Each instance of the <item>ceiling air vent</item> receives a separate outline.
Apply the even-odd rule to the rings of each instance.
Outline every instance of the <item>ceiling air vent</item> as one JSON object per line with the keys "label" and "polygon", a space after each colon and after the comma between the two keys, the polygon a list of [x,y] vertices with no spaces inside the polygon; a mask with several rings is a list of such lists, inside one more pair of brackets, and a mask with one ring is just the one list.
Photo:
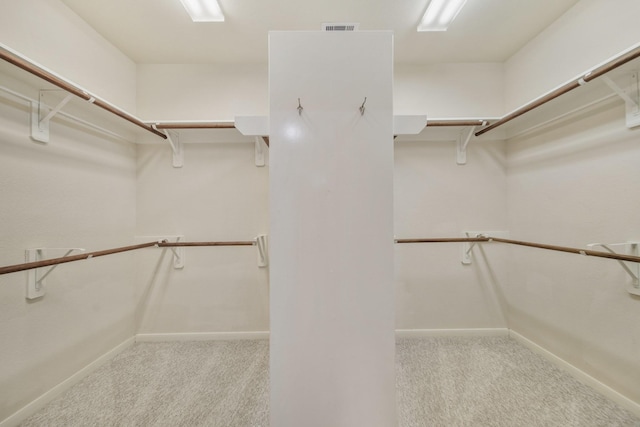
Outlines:
{"label": "ceiling air vent", "polygon": [[336,32],[353,31],[358,30],[359,24],[357,23],[322,23],[322,31]]}

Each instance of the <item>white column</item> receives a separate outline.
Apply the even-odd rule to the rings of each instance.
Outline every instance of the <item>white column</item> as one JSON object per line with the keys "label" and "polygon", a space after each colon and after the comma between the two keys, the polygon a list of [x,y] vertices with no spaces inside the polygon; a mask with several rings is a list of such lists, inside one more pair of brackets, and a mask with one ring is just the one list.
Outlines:
{"label": "white column", "polygon": [[[324,32],[272,32],[269,39],[270,128],[270,259],[271,313],[271,426],[276,427],[377,427],[395,426],[396,422],[393,257],[393,115],[392,107],[393,37],[391,32],[328,33]],[[364,115],[359,109],[366,98]],[[299,97],[302,110],[297,110]]]}

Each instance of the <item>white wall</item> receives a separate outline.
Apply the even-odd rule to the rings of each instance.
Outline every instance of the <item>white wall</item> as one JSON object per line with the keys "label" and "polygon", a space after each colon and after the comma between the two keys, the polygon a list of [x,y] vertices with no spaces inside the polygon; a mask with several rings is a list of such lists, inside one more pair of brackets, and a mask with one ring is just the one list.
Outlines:
{"label": "white wall", "polygon": [[[508,142],[508,195],[509,227],[513,238],[583,248],[592,242],[614,243],[640,239],[640,227],[637,218],[640,202],[637,196],[640,179],[640,130],[626,130],[623,119],[624,109],[620,103],[560,127]],[[627,293],[624,288],[631,279],[615,261],[523,248],[513,248],[510,252],[509,282],[506,289],[509,327],[634,400],[640,403],[640,328],[640,298]]]}
{"label": "white wall", "polygon": [[63,3],[59,0],[0,0],[0,43],[4,44],[98,96],[117,105],[128,112],[136,114],[136,64],[109,43]]}
{"label": "white wall", "polygon": [[[634,195],[638,193],[640,150],[638,144],[640,131],[625,128],[623,104],[619,101],[603,104],[595,111],[508,141],[508,197],[509,227],[512,238],[581,248],[592,242],[623,242],[640,238],[637,214],[640,203]],[[640,298],[630,295],[623,289],[629,278],[617,262],[517,247],[510,250],[508,286],[504,288],[509,327],[637,402],[640,402],[640,329],[634,327],[640,320]],[[583,0],[506,62],[506,106],[512,108],[531,99],[637,43],[640,37],[636,18],[640,12],[640,3],[636,1]],[[556,113],[563,114],[560,101]]]}
{"label": "white wall", "polygon": [[532,100],[603,62],[640,41],[640,27],[637,23],[637,18],[640,14],[640,3],[636,0],[582,0],[505,62],[505,107],[510,111]]}
{"label": "white wall", "polygon": [[[81,247],[93,251],[131,244],[135,225],[135,146],[103,137],[55,119],[51,125],[51,142],[47,145],[34,142],[29,137],[29,111],[23,101],[12,100],[2,95],[0,100],[0,257],[3,265],[25,263],[25,249],[41,247],[50,248]],[[135,262],[133,258],[124,254],[61,265],[47,277],[47,294],[40,300],[28,302],[25,298],[26,271],[0,276],[0,419],[4,419],[105,353],[132,336],[134,329]],[[29,91],[17,84],[10,85],[37,98],[37,88]],[[49,257],[62,256],[64,252],[48,252]],[[2,76],[4,85],[12,83]]]}
{"label": "white wall", "polygon": [[504,115],[503,84],[503,65],[499,63],[449,63],[429,65],[414,65],[402,64],[396,65],[394,72],[394,114],[427,114],[428,118],[459,117],[498,117]]}
{"label": "white wall", "polygon": [[148,120],[232,120],[239,115],[245,116],[268,115],[268,74],[266,65],[158,64],[139,64],[138,69],[137,85],[138,95],[138,111],[140,116]]}
{"label": "white wall", "polygon": [[[138,115],[148,120],[232,120],[236,116],[268,115],[268,73],[266,65],[148,64],[139,64],[138,69]],[[439,64],[426,66],[410,65],[396,65],[394,72],[394,114],[426,114],[430,117],[441,117],[500,116],[504,113],[503,91],[503,67],[500,63]]]}
{"label": "white wall", "polygon": [[[3,265],[23,263],[25,249],[37,247],[82,247],[92,251],[132,244],[135,230],[136,147],[57,118],[52,119],[49,145],[32,142],[29,136],[29,110],[24,102],[3,93],[0,97],[0,255]],[[24,294],[27,272],[0,275],[0,420],[4,419],[133,335],[135,328],[135,260],[125,254],[62,265],[47,277],[49,291],[41,300],[26,302]],[[135,111],[135,64],[109,44],[58,0],[1,0],[0,5],[0,42],[16,50],[100,96],[130,110]],[[37,100],[39,89],[47,85],[28,86],[22,81],[25,74],[3,63],[0,84]],[[103,116],[92,113],[81,101],[67,108],[75,111],[81,103],[86,118],[103,122]],[[48,256],[63,256],[61,252],[49,252]]]}
{"label": "white wall", "polygon": [[[187,241],[220,241],[249,240],[268,232],[268,168],[256,168],[254,161],[254,148],[251,143],[223,143],[211,144],[184,144],[184,168],[176,169],[171,167],[171,151],[166,144],[138,146],[137,183],[137,217],[136,236],[183,235]],[[257,267],[257,248],[252,246],[216,247],[186,248],[186,266],[181,270],[174,270],[171,265],[172,253],[168,250],[163,259],[155,250],[138,252],[139,266],[138,280],[143,287],[145,304],[141,308],[139,333],[237,332],[269,330],[269,294],[268,273],[266,269]]]}
{"label": "white wall", "polygon": [[[506,198],[506,170],[504,144],[499,141],[486,141],[471,145],[468,152],[468,164],[462,167],[456,164],[456,145],[450,141],[398,141],[395,145],[395,233],[397,238],[442,237],[459,237],[463,231],[507,231]],[[473,265],[461,265],[461,245],[456,243],[431,243],[427,244],[396,244],[396,312],[398,329],[445,329],[506,328],[506,321],[501,306],[500,285],[505,285],[506,273],[504,261],[505,247],[488,245],[474,249]]]}

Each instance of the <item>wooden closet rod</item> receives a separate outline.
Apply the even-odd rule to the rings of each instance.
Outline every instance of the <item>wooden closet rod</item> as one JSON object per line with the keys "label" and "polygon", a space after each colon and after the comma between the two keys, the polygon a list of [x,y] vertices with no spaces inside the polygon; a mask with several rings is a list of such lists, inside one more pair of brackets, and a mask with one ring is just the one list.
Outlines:
{"label": "wooden closet rod", "polygon": [[546,95],[516,110],[490,125],[475,133],[476,137],[488,132],[528,112],[545,104],[558,97],[583,85],[583,84],[603,75],[639,57],[640,57],[640,47],[638,47],[589,72],[577,80],[569,82]]}
{"label": "wooden closet rod", "polygon": [[71,262],[83,260],[108,255],[129,251],[150,247],[157,246],[159,242],[151,242],[141,244],[116,248],[70,256],[50,259],[8,266],[4,267],[0,267],[0,275],[22,271],[37,268],[56,265]]}
{"label": "wooden closet rod", "polygon": [[156,241],[152,242],[129,246],[122,247],[65,257],[55,258],[27,263],[13,265],[4,267],[0,267],[0,275],[32,269],[88,259],[108,255],[150,247],[183,247],[226,246],[251,246],[256,243],[253,241],[233,241],[211,242],[169,242],[163,241],[161,242]]}
{"label": "wooden closet rod", "polygon": [[487,237],[478,237],[474,238],[470,237],[463,237],[459,238],[430,238],[408,239],[398,239],[394,241],[399,244],[414,243],[452,243],[475,242],[488,242],[491,240]]}
{"label": "wooden closet rod", "polygon": [[485,236],[481,237],[457,238],[451,238],[397,239],[396,242],[400,244],[407,243],[449,243],[472,242],[495,242],[536,248],[577,254],[581,255],[599,257],[623,261],[640,263],[640,256],[636,256],[598,251],[588,250],[576,248],[544,244],[522,241]]}
{"label": "wooden closet rod", "polygon": [[221,242],[162,242],[158,243],[157,247],[197,247],[220,246],[251,246],[255,245],[255,241],[223,241]]}
{"label": "wooden closet rod", "polygon": [[167,138],[165,134],[151,127],[137,118],[105,101],[90,94],[80,88],[57,76],[47,71],[5,48],[0,45],[0,58],[40,78],[68,92],[105,110],[130,122],[164,139]]}
{"label": "wooden closet rod", "polygon": [[[235,129],[235,122],[186,122],[158,122],[151,125],[158,129]],[[468,126],[479,126],[490,123],[488,120],[482,119],[445,119],[439,120],[427,120],[426,127],[445,127]]]}
{"label": "wooden closet rod", "polygon": [[426,128],[435,127],[444,127],[467,126],[482,126],[483,124],[487,124],[491,123],[487,120],[481,119],[472,119],[474,120],[464,119],[457,120],[455,119],[431,120],[427,119]]}
{"label": "wooden closet rod", "polygon": [[160,122],[153,125],[158,129],[235,129],[235,122],[166,122],[164,123]]}
{"label": "wooden closet rod", "polygon": [[[88,259],[96,257],[108,255],[150,247],[200,247],[223,246],[255,246],[255,241],[231,241],[209,242],[169,242],[165,241],[159,242],[155,241],[136,245],[122,247],[82,254],[8,266],[0,268],[0,275],[32,269]],[[581,249],[569,247],[559,246],[485,236],[479,237],[397,239],[394,242],[400,244],[425,243],[495,242],[543,249],[596,257],[640,263],[640,256],[636,256]]]}
{"label": "wooden closet rod", "polygon": [[576,248],[551,245],[530,242],[507,239],[488,237],[490,241],[530,247],[576,254],[590,256],[606,258],[610,259],[640,263],[640,256],[635,256],[622,254],[618,254],[599,251],[588,250]]}

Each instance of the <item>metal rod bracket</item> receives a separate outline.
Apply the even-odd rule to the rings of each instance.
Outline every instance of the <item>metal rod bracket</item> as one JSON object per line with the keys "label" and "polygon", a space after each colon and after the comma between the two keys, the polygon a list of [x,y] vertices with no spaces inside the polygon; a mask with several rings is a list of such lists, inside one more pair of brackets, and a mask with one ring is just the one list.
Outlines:
{"label": "metal rod bracket", "polygon": [[[640,296],[640,263],[629,262],[620,260],[616,260],[623,269],[631,278],[631,283],[626,286],[627,291],[631,294]],[[636,241],[630,241],[630,242],[606,244],[600,243],[593,243],[586,245],[591,248],[597,246],[604,248],[608,252],[614,254],[618,253],[611,247],[620,246],[629,247],[629,254],[636,256],[639,254],[639,250],[640,242]]]}
{"label": "metal rod bracket", "polygon": [[[462,131],[461,132],[458,137],[457,144],[457,156],[456,161],[458,165],[465,165],[467,162],[467,148],[471,140],[474,135],[477,126],[474,126]],[[482,127],[487,123],[483,122]]]}
{"label": "metal rod bracket", "polygon": [[[463,231],[463,237],[472,238],[487,238],[490,236],[495,237],[499,237],[508,238],[509,232],[507,231]],[[472,264],[472,260],[473,250],[475,246],[483,242],[463,242],[461,245],[461,263],[464,265],[468,265]],[[490,239],[486,242],[490,242],[493,240]]]}
{"label": "metal rod bracket", "polygon": [[[141,241],[155,241],[159,243],[176,242],[180,242],[184,240],[184,235],[145,235],[141,236],[135,236],[135,239]],[[183,269],[186,264],[186,251],[184,246],[180,246],[176,247],[169,247],[173,255],[172,260],[174,270],[175,269]]]}
{"label": "metal rod bracket", "polygon": [[255,163],[256,167],[264,167],[265,165],[265,156],[263,144],[264,144],[263,138],[258,136],[255,136]]}
{"label": "metal rod bracket", "polygon": [[620,85],[607,75],[601,76],[606,85],[625,102],[626,112],[626,125],[629,129],[640,125],[640,71],[634,71],[629,74],[625,75],[626,84]]}
{"label": "metal rod bracket", "polygon": [[[56,264],[49,268],[44,273],[42,268],[36,268],[27,271],[27,281],[25,294],[25,298],[29,300],[40,298],[45,295],[45,278],[60,264]],[[65,254],[61,257],[65,257],[69,255],[74,251],[85,252],[84,248],[35,248],[31,249],[27,249],[25,253],[25,260],[27,263],[40,261],[46,258],[47,251],[65,251]]]}
{"label": "metal rod bracket", "polygon": [[164,129],[164,133],[167,137],[167,141],[168,141],[172,150],[173,155],[172,160],[172,166],[175,168],[179,168],[183,167],[184,161],[184,157],[183,146],[179,138],[179,133]]}
{"label": "metal rod bracket", "polygon": [[[44,97],[49,90],[40,90],[38,102],[31,102],[31,138],[36,141],[45,143],[49,143],[49,137],[50,121],[55,115],[59,113],[64,106],[72,99],[74,95],[68,93],[55,107],[51,108],[46,105]],[[59,93],[63,91],[55,91]]]}
{"label": "metal rod bracket", "polygon": [[257,249],[258,262],[257,260],[258,267],[263,268],[268,266],[268,234],[262,234],[257,236],[255,241]]}
{"label": "metal rod bracket", "polygon": [[172,251],[173,255],[173,265],[174,269],[182,269],[185,267],[185,263],[186,255],[185,247],[170,247],[169,249]]}

